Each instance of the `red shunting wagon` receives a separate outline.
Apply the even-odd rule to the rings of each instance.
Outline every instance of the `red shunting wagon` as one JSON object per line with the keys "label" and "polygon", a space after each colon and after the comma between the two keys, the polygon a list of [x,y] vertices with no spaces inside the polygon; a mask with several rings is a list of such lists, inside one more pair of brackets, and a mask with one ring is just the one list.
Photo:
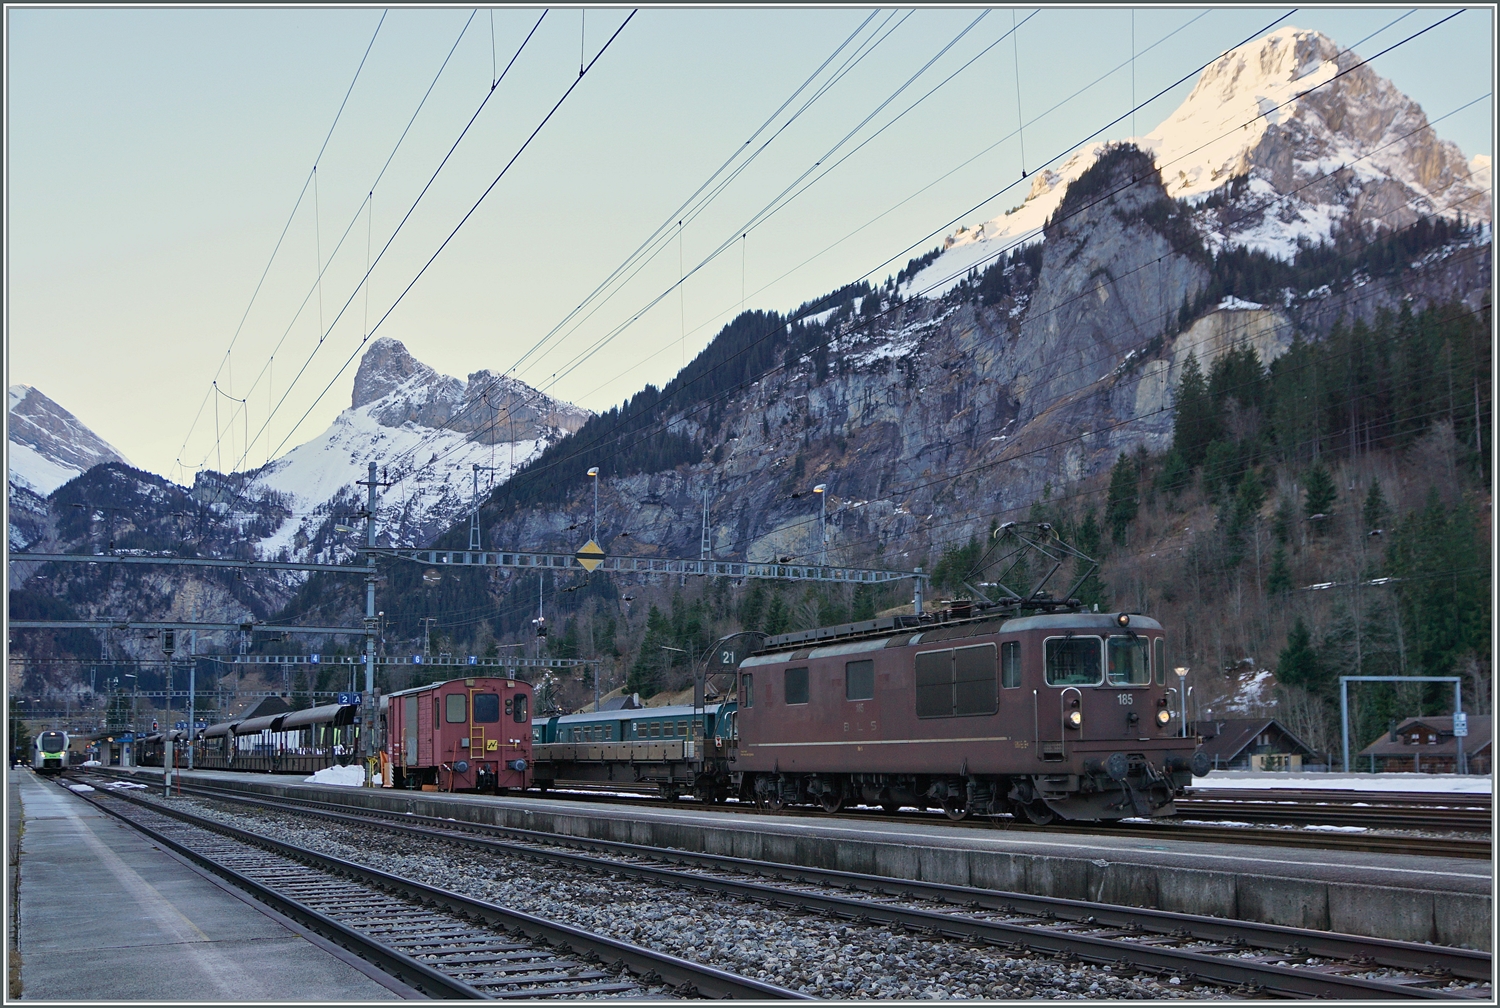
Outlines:
{"label": "red shunting wagon", "polygon": [[532,770],[531,733],[532,685],[517,679],[479,677],[453,680],[389,694],[387,712],[387,754],[391,785],[398,788],[495,793],[530,787]]}

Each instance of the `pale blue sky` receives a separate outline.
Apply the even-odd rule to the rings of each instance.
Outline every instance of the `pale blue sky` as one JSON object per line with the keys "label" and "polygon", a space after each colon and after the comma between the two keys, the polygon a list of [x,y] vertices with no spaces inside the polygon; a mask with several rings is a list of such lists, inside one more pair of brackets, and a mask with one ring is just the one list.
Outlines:
{"label": "pale blue sky", "polygon": [[[180,450],[379,19],[381,10],[8,9],[8,381],[36,385],[145,468],[185,480],[213,446],[211,403],[184,453]],[[868,7],[821,10],[642,10],[380,329],[447,374],[509,367],[651,233],[871,13]],[[321,314],[328,337],[264,434],[256,434],[319,339],[316,263],[328,260],[471,10],[393,9],[389,12],[286,237],[246,320],[220,385],[249,400],[250,465],[316,434],[347,403],[353,368],[333,379],[365,334],[366,237],[378,251],[479,103],[540,12],[505,8],[492,13],[479,10],[373,198],[323,277]],[[743,279],[748,307],[786,309],[862,274],[1020,175],[1022,150],[1016,138],[926,188],[1017,125],[1016,67],[1010,39],[977,57],[1012,25],[1009,8],[992,10],[854,142],[962,65],[960,76],[818,184],[684,286],[548,391],[594,409],[610,407],[648,382],[664,383],[739,308]],[[578,73],[579,45],[591,57],[623,21],[629,9],[552,10],[378,268],[369,286],[369,324],[373,326]],[[832,88],[681,234],[681,260],[690,267],[820,157],[982,12],[977,8],[877,14],[893,33]],[[1122,61],[1126,67],[1025,129],[1026,168],[1033,171],[1130,107],[1132,9],[1026,9],[1017,36],[1021,114],[1029,120]],[[1435,118],[1489,92],[1494,71],[1491,11],[1472,9],[1372,64]],[[1137,49],[1177,32],[1135,62],[1134,91],[1142,100],[1293,8],[1170,9],[1134,13]],[[523,379],[545,387],[561,363],[634,315],[679,276],[675,242]],[[1319,30],[1348,47],[1411,9],[1301,9],[1280,24]],[[1468,156],[1491,151],[1492,104],[1485,100],[1438,126]],[[1421,8],[1357,48],[1366,57],[1453,11]],[[1187,95],[1191,79],[1137,115],[1135,133],[1147,133]],[[1023,183],[967,219],[977,224],[1023,199]],[[244,449],[240,420],[222,445],[227,457]],[[882,219],[804,265],[798,265],[887,210]],[[1102,136],[1130,135],[1128,122]]]}

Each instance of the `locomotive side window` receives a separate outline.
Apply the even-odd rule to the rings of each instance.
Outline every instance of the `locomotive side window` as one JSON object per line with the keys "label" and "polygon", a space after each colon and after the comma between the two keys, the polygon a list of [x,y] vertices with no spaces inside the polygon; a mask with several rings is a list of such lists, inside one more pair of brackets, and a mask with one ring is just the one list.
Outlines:
{"label": "locomotive side window", "polygon": [[1110,685],[1123,686],[1150,685],[1150,671],[1148,665],[1148,651],[1149,643],[1145,638],[1126,636],[1111,636],[1108,643],[1108,680]]}
{"label": "locomotive side window", "polygon": [[872,659],[846,663],[846,700],[870,700],[874,698],[874,664]]}
{"label": "locomotive side window", "polygon": [[468,720],[467,707],[467,697],[463,694],[447,694],[445,698],[445,723],[463,723]]}
{"label": "locomotive side window", "polygon": [[1087,685],[1099,685],[1102,681],[1102,641],[1095,637],[1071,637],[1067,638],[1049,638],[1045,642],[1046,683],[1052,686]]}
{"label": "locomotive side window", "polygon": [[919,653],[915,658],[915,689],[916,711],[918,717],[944,717],[952,715],[952,650]]}
{"label": "locomotive side window", "polygon": [[809,700],[808,667],[786,669],[785,674],[785,702],[789,705],[807,704]]}
{"label": "locomotive side window", "polygon": [[513,719],[516,723],[526,723],[528,715],[528,705],[527,698],[524,694],[515,696]]}
{"label": "locomotive side window", "polygon": [[1013,641],[1001,643],[1001,688],[1015,688],[1020,686],[1021,678],[1020,641]]}
{"label": "locomotive side window", "polygon": [[1164,638],[1159,637],[1154,640],[1154,653],[1155,681],[1156,685],[1165,685],[1166,669],[1166,663],[1165,642]]}
{"label": "locomotive side window", "polygon": [[916,656],[916,708],[918,717],[944,717],[991,714],[997,711],[996,676],[996,652],[994,644],[922,653]]}
{"label": "locomotive side window", "polygon": [[954,713],[959,716],[996,713],[997,707],[996,680],[996,649],[992,643],[980,646],[956,649],[954,653]]}
{"label": "locomotive side window", "polygon": [[483,693],[473,695],[473,719],[475,723],[494,723],[499,721],[500,711],[498,694]]}
{"label": "locomotive side window", "polygon": [[741,707],[748,708],[753,707],[753,676],[749,674],[745,674],[741,678],[740,700],[739,701]]}

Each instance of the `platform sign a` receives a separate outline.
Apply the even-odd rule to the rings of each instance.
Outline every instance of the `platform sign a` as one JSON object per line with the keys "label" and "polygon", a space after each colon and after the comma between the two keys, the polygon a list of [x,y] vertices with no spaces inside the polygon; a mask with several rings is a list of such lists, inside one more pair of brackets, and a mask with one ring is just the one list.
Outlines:
{"label": "platform sign a", "polygon": [[591,572],[598,568],[606,556],[604,551],[592,538],[576,552],[575,556],[581,566],[587,571]]}
{"label": "platform sign a", "polygon": [[362,702],[362,694],[357,692],[342,692],[337,694],[337,703],[340,705],[360,705]]}
{"label": "platform sign a", "polygon": [[1466,737],[1468,733],[1467,724],[1467,714],[1463,712],[1456,712],[1453,717],[1453,734],[1457,737]]}

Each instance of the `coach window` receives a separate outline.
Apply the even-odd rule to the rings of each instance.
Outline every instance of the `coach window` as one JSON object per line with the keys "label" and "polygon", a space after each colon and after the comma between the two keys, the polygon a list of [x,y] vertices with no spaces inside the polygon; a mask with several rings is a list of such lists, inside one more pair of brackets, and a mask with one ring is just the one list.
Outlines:
{"label": "coach window", "polygon": [[519,694],[514,699],[514,705],[513,720],[517,723],[525,723],[528,718],[528,700],[525,694]]}
{"label": "coach window", "polygon": [[1108,646],[1108,681],[1111,686],[1141,686],[1150,684],[1150,671],[1148,665],[1148,641],[1144,638],[1133,636],[1110,636]]}
{"label": "coach window", "polygon": [[1156,685],[1165,685],[1166,665],[1165,639],[1159,636],[1154,642],[1153,655]]}
{"label": "coach window", "polygon": [[753,707],[753,675],[746,674],[741,677],[740,706],[746,708]]}
{"label": "coach window", "polygon": [[853,701],[860,700],[870,700],[874,698],[874,676],[873,659],[846,663],[846,699]]}
{"label": "coach window", "polygon": [[1050,638],[1045,641],[1045,672],[1047,685],[1054,686],[1099,685],[1102,681],[1102,641],[1096,637],[1069,637],[1065,638]]}
{"label": "coach window", "polygon": [[500,711],[498,694],[480,693],[473,696],[473,722],[478,723],[495,723],[499,721]]}
{"label": "coach window", "polygon": [[463,694],[450,694],[445,696],[445,723],[463,723],[468,721],[467,708],[467,697]]}
{"label": "coach window", "polygon": [[808,667],[787,669],[785,673],[784,692],[786,704],[791,705],[807,704],[809,700]]}
{"label": "coach window", "polygon": [[1020,686],[1021,680],[1020,642],[1014,641],[1001,643],[1001,688],[1015,688]]}

